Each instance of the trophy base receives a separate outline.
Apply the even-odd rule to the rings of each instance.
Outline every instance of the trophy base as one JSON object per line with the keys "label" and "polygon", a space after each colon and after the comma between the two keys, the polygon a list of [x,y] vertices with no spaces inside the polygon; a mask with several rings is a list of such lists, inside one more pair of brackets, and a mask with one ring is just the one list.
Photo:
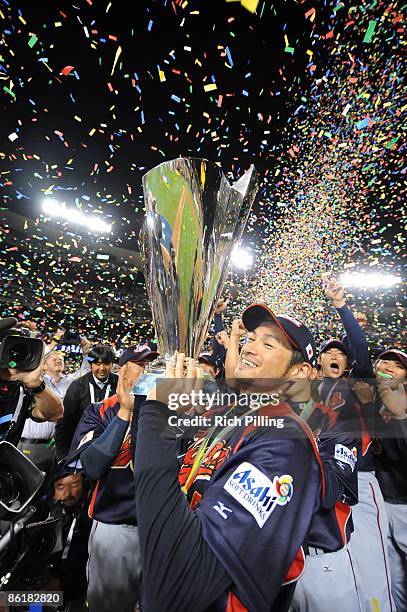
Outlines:
{"label": "trophy base", "polygon": [[144,371],[139,378],[133,387],[132,394],[137,395],[146,395],[156,386],[157,380],[162,378],[165,376],[166,364],[166,360],[159,357],[147,365]]}

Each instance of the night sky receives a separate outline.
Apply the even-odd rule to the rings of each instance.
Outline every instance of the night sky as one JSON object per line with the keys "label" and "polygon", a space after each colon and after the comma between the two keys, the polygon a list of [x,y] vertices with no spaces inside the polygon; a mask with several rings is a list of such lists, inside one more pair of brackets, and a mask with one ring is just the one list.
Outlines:
{"label": "night sky", "polygon": [[[403,78],[401,4],[379,2],[212,1],[138,1],[133,3],[84,0],[73,2],[0,1],[1,43],[0,47],[1,111],[0,178],[3,211],[1,249],[2,314],[35,318],[47,327],[68,320],[72,325],[98,329],[100,336],[121,337],[127,332],[150,334],[150,317],[135,259],[106,254],[109,245],[135,251],[143,212],[141,178],[146,170],[166,160],[181,156],[196,156],[219,162],[226,175],[235,179],[254,162],[262,184],[242,243],[256,254],[253,273],[231,275],[228,289],[236,315],[249,298],[265,300],[275,308],[305,317],[310,325],[316,322],[319,330],[331,329],[333,322],[320,285],[324,274],[360,269],[402,274],[403,234],[403,167],[402,160]],[[403,320],[402,284],[388,291],[356,292],[349,299],[368,310],[377,331],[384,330],[399,343]],[[113,223],[111,234],[106,237],[40,215],[45,194]],[[18,232],[10,221],[9,210],[22,218]]]}

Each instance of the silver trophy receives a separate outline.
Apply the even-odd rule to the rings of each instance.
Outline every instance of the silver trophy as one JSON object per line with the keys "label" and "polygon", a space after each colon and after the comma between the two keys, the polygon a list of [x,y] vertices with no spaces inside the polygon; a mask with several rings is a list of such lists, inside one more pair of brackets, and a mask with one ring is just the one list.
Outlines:
{"label": "silver trophy", "polygon": [[158,377],[163,375],[166,361],[170,359],[176,350],[196,359],[201,351],[217,303],[221,294],[233,248],[239,242],[258,188],[254,165],[231,186],[217,164],[198,158],[179,158],[158,165],[143,176],[143,187],[146,211],[146,216],[140,236],[140,249],[144,265],[145,280],[155,328],[160,358],[151,364],[139,379],[132,392],[145,395],[154,385]]}

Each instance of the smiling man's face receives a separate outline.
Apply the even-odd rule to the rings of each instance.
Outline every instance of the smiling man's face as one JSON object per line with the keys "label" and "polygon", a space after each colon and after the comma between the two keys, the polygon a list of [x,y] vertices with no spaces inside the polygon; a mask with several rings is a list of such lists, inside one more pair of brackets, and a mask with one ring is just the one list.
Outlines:
{"label": "smiling man's face", "polygon": [[92,373],[96,378],[102,382],[106,380],[111,372],[113,365],[112,363],[105,363],[99,359],[91,363],[91,369]]}
{"label": "smiling man's face", "polygon": [[[379,359],[376,365],[376,376],[380,372],[385,374],[390,377],[394,379],[398,379],[402,381],[406,380],[407,376],[407,371],[402,364],[402,363],[395,359],[391,359],[389,356],[389,359]],[[380,380],[380,375],[378,377]]]}
{"label": "smiling man's face", "polygon": [[248,334],[247,342],[242,349],[235,372],[235,378],[247,388],[258,389],[273,386],[273,381],[277,387],[280,380],[285,377],[291,360],[292,352],[289,342],[283,333],[276,324],[265,322]]}
{"label": "smiling man's face", "polygon": [[321,354],[320,358],[322,373],[324,377],[335,378],[340,378],[344,373],[346,369],[347,365],[347,356],[338,348],[331,348]]}

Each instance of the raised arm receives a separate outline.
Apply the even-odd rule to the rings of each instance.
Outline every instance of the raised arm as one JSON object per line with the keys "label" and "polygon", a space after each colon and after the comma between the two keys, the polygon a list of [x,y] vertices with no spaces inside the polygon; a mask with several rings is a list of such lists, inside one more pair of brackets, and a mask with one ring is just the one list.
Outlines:
{"label": "raised arm", "polygon": [[326,291],[326,296],[330,299],[332,304],[336,309],[340,317],[349,341],[350,347],[353,353],[355,360],[354,364],[357,376],[359,372],[362,377],[373,377],[372,365],[367,342],[366,337],[362,329],[346,303],[344,296],[344,287],[335,279],[330,278]]}
{"label": "raised arm", "polygon": [[50,421],[54,422],[60,420],[63,415],[63,405],[61,399],[50,389],[46,386],[42,378],[42,363],[36,370],[29,372],[21,372],[15,369],[9,369],[11,379],[18,380],[24,385],[26,390],[33,395],[31,416],[34,420],[41,421]]}
{"label": "raised arm", "polygon": [[72,382],[78,378],[86,374],[90,371],[90,364],[87,358],[90,346],[90,343],[86,337],[82,337],[81,342],[82,351],[83,355],[81,364],[79,368],[70,374],[66,375],[66,379]]}
{"label": "raised arm", "polygon": [[117,414],[114,418],[107,426],[103,433],[91,442],[87,448],[81,452],[80,456],[82,465],[87,476],[93,480],[97,480],[101,478],[111,466],[119,451],[132,418],[135,401],[134,395],[130,394],[131,388],[127,387],[124,381],[125,372],[125,368],[120,368],[117,390],[117,397],[120,407]]}

